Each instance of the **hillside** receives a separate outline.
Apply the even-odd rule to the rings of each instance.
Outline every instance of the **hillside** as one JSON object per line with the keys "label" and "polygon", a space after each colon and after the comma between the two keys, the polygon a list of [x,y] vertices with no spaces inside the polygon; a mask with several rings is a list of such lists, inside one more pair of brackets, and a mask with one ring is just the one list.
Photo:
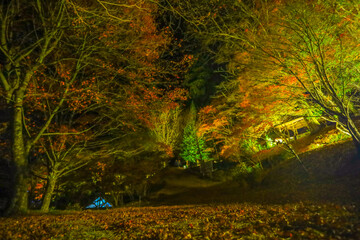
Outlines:
{"label": "hillside", "polygon": [[[284,161],[269,169],[264,170],[263,173],[250,181],[236,180],[229,178],[230,172],[214,171],[214,180],[202,179],[195,169],[169,168],[162,173],[162,184],[160,189],[151,195],[151,203],[155,205],[195,204],[204,203],[219,203],[240,202],[263,203],[275,204],[280,203],[289,203],[303,201],[308,201],[322,203],[330,202],[340,204],[347,204],[358,203],[360,200],[360,165],[354,158],[355,152],[351,140],[337,145],[333,145],[301,154],[300,157],[304,164],[308,172],[306,172],[298,161],[294,158]],[[221,174],[220,181],[218,174]]]}

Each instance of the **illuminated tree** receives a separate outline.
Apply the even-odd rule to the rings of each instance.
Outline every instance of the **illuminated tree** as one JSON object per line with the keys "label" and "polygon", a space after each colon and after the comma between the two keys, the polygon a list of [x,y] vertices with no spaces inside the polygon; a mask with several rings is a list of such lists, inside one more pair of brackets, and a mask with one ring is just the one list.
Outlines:
{"label": "illuminated tree", "polygon": [[[143,159],[150,156],[154,158],[152,162],[147,160],[144,164],[145,169],[133,171],[141,181],[136,180],[139,185],[149,173],[143,175],[140,171],[153,173],[153,168],[160,169],[157,159],[165,163],[169,157],[173,157],[180,135],[181,110],[182,102],[187,99],[187,92],[180,87],[180,76],[192,62],[191,56],[185,55],[175,61],[169,61],[163,56],[168,50],[169,39],[172,35],[168,33],[167,28],[161,29],[156,25],[155,16],[157,11],[156,4],[144,1],[133,4],[132,1],[122,4],[97,1],[103,3],[103,8],[109,11],[112,21],[116,23],[117,17],[126,20],[114,26],[110,25],[112,30],[100,39],[110,40],[106,54],[110,54],[111,59],[103,59],[99,64],[105,65],[104,69],[97,72],[97,77],[107,83],[102,94],[107,96],[110,104],[103,103],[101,108],[97,110],[102,128],[106,128],[101,139],[104,143],[101,147],[104,153],[122,161],[130,161],[135,158],[138,166],[142,165],[138,159]],[[82,19],[88,19],[88,13],[96,20],[99,13],[90,8],[83,11],[84,5],[80,2],[75,6]],[[102,30],[107,30],[107,26],[101,26],[100,21],[89,22],[95,25],[94,29],[100,34]],[[125,183],[120,182],[116,187],[119,191],[110,191],[114,197],[117,192],[121,195]],[[131,182],[134,176],[129,177],[129,173],[118,171],[117,175],[126,176],[126,182]],[[109,180],[113,177],[105,176]]]}
{"label": "illuminated tree", "polygon": [[56,110],[44,123],[37,134],[32,138],[28,138],[27,134],[24,127],[24,105],[27,90],[36,72],[42,70],[47,61],[47,57],[57,48],[63,35],[64,30],[61,26],[66,25],[65,14],[66,16],[66,1],[54,1],[45,5],[43,1],[20,1],[7,1],[2,3],[0,10],[1,20],[0,39],[1,43],[0,49],[1,61],[0,65],[1,97],[4,98],[11,112],[12,138],[12,161],[15,167],[14,178],[16,185],[14,188],[14,196],[9,211],[17,212],[26,210],[27,206],[27,189],[28,167],[28,158],[30,150],[39,139],[42,134],[50,123],[55,114]]}
{"label": "illuminated tree", "polygon": [[[118,139],[137,124],[141,128],[139,121],[134,121],[126,105],[129,97],[133,92],[135,83],[147,89],[159,88],[154,82],[164,80],[160,66],[154,65],[167,42],[166,33],[158,31],[154,18],[156,11],[156,4],[148,2],[134,3],[130,1],[120,4],[116,1],[98,1],[91,3],[84,1],[50,1],[35,0],[30,2],[20,0],[16,1],[7,1],[1,4],[1,29],[0,66],[1,96],[12,113],[11,121],[12,131],[12,160],[16,169],[14,176],[14,196],[9,212],[19,212],[27,210],[27,183],[29,176],[29,155],[32,149],[40,146],[40,139],[48,141],[50,136],[55,139],[60,135],[71,134],[66,132],[53,132],[57,125],[63,124],[65,118],[69,129],[76,129],[78,135],[85,129],[77,129],[76,120],[90,118],[86,128],[96,131],[102,138],[98,148],[111,142],[109,138]],[[65,149],[56,154],[61,154],[69,149]],[[47,144],[49,150],[52,144]],[[116,152],[114,148],[110,150]]]}
{"label": "illuminated tree", "polygon": [[[207,147],[206,141],[203,137],[198,134],[196,126],[196,109],[193,101],[191,104],[188,121],[184,129],[183,140],[181,144],[181,151],[180,155],[186,162],[189,166],[189,162],[195,164],[200,165],[200,170],[203,175],[207,174],[207,169],[205,165],[212,161],[211,155],[211,151]],[[209,174],[211,178],[211,172]],[[212,166],[210,170],[212,171]]]}
{"label": "illuminated tree", "polygon": [[[55,129],[51,128],[48,134],[44,134],[43,137],[39,140],[40,146],[35,149],[39,152],[36,157],[40,159],[42,163],[46,168],[46,173],[44,177],[47,179],[44,195],[42,201],[41,209],[44,213],[48,211],[55,188],[57,186],[59,179],[81,168],[90,163],[90,161],[101,155],[100,153],[94,151],[94,141],[96,137],[96,134],[90,132],[90,130],[82,132],[74,129],[69,129],[65,124]],[[36,175],[41,175],[41,173],[37,173]],[[95,147],[99,147],[97,143]],[[38,171],[34,170],[35,174]],[[51,134],[55,132],[57,134]]]}
{"label": "illuminated tree", "polygon": [[261,138],[273,127],[287,120],[301,116],[308,116],[310,113],[310,109],[304,97],[302,88],[295,84],[293,78],[280,76],[265,60],[260,64],[259,60],[253,59],[247,51],[237,54],[236,58],[231,60],[228,67],[236,68],[236,74],[220,84],[218,87],[218,92],[216,97],[213,101],[213,114],[209,113],[205,115],[214,115],[218,116],[210,122],[205,120],[204,129],[209,132],[212,131],[215,137],[220,131],[223,135],[218,137],[223,137],[223,143],[221,152],[224,157],[236,153],[244,152],[239,148],[241,142],[250,141],[256,141]]}
{"label": "illuminated tree", "polygon": [[185,127],[184,132],[183,141],[181,145],[182,153],[181,151],[180,155],[186,162],[188,166],[190,162],[191,163],[199,165],[203,165],[204,162],[209,162],[207,161],[211,160],[210,153],[206,146],[205,140],[201,138],[200,138],[196,135],[196,131],[193,124],[190,123]]}
{"label": "illuminated tree", "polygon": [[154,137],[161,147],[166,153],[170,157],[174,157],[174,151],[178,146],[179,141],[181,136],[181,128],[180,130],[181,122],[181,111],[180,107],[177,107],[173,109],[163,109],[163,111],[155,113],[152,117],[152,121],[153,127],[151,127],[151,132]]}
{"label": "illuminated tree", "polygon": [[193,124],[189,124],[185,127],[184,132],[183,141],[181,145],[182,149],[182,153],[180,155],[186,162],[188,166],[189,161],[191,163],[195,163],[195,164],[199,161],[200,157],[200,154],[199,149],[197,145],[197,139],[195,130]]}
{"label": "illuminated tree", "polygon": [[214,102],[212,103],[215,105],[209,105],[204,107],[199,111],[198,116],[198,125],[199,123],[198,131],[198,135],[207,140],[208,143],[212,145],[213,150],[213,154],[215,154],[218,160],[220,158],[220,154],[224,156],[224,149],[228,149],[229,143],[230,142],[234,143],[231,138],[232,131],[231,124],[231,120],[230,116],[227,111],[222,111],[221,107],[219,110],[215,108],[215,106],[220,107]]}
{"label": "illuminated tree", "polygon": [[[293,86],[299,86],[303,91],[303,97],[312,108],[320,110],[324,118],[337,124],[338,129],[351,135],[358,150],[360,150],[360,133],[353,120],[357,116],[358,90],[358,73],[357,68],[359,63],[357,55],[359,31],[357,17],[349,15],[346,18],[344,12],[350,11],[354,6],[346,1],[341,7],[329,1],[313,5],[296,2],[290,4],[267,6],[260,15],[260,11],[254,15],[263,26],[258,29],[253,28],[246,37],[253,40],[254,46],[258,46],[257,56],[271,58],[270,63],[278,69],[279,75],[294,80]],[[265,20],[262,16],[265,12],[269,13],[270,18]],[[254,38],[255,34],[264,38]]]}
{"label": "illuminated tree", "polygon": [[[248,2],[238,1],[220,6],[214,0],[206,6],[186,1],[172,5],[174,14],[181,16],[189,25],[198,39],[205,45],[211,47],[216,46],[217,60],[227,62],[227,71],[237,78],[246,76],[245,81],[251,81],[247,86],[254,86],[260,90],[256,93],[244,91],[238,100],[244,106],[238,111],[246,114],[241,118],[246,120],[251,111],[247,112],[246,108],[260,110],[265,105],[258,100],[265,99],[273,99],[276,94],[276,88],[280,89],[285,87],[287,92],[294,93],[299,102],[291,96],[287,97],[283,94],[284,102],[291,106],[296,101],[296,109],[301,110],[298,114],[315,118],[320,116],[337,123],[339,129],[348,133],[352,136],[356,147],[360,150],[359,137],[359,132],[353,120],[356,116],[358,98],[357,81],[358,77],[357,68],[358,61],[356,53],[358,48],[358,17],[355,13],[357,8],[349,1],[344,1],[339,4],[334,1],[311,2],[295,1],[290,2],[280,1],[258,1]],[[259,69],[245,69],[241,61],[247,58]],[[279,112],[279,104],[275,104],[273,109]],[[211,3],[216,5],[215,9],[210,9]],[[226,87],[221,94],[226,94]],[[256,95],[261,96],[256,102]],[[240,121],[235,118],[234,122]],[[253,125],[258,126],[254,121]]]}

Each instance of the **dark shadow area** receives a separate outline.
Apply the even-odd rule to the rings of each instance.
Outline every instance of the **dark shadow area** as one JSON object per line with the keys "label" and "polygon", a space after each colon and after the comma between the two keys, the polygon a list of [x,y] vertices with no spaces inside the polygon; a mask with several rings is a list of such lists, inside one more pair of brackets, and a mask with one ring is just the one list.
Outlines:
{"label": "dark shadow area", "polygon": [[[262,204],[282,204],[302,202],[330,203],[339,204],[360,204],[360,163],[354,160],[356,157],[356,152],[351,141],[340,144],[326,147],[299,155],[309,171],[309,175],[304,170],[296,159],[285,160],[274,167],[264,172],[260,179],[256,182],[248,182],[232,180],[226,180],[222,182],[215,182],[215,180],[200,179],[195,171],[189,169],[185,171],[178,170],[177,177],[172,179],[171,177],[164,179],[165,183],[163,189],[159,191],[157,197],[151,201],[151,205],[175,205],[198,204],[227,203],[245,203],[243,202]],[[195,184],[182,185],[181,179],[187,179]],[[203,186],[196,185],[196,181],[203,181]],[[216,170],[214,174],[216,178]]]}

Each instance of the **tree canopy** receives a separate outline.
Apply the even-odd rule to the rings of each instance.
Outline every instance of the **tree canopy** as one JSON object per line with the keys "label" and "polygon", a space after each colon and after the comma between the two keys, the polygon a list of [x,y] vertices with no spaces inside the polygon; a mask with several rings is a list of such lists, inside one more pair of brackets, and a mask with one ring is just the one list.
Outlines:
{"label": "tree canopy", "polygon": [[[42,0],[13,0],[0,2],[0,145],[1,161],[7,162],[12,176],[9,200],[6,207],[9,214],[27,211],[29,202],[41,187],[42,211],[48,211],[51,202],[75,182],[111,195],[117,206],[126,192],[145,196],[149,179],[171,163],[181,158],[186,162],[201,163],[229,159],[242,162],[246,143],[264,138],[280,124],[301,117],[310,124],[317,123],[322,119],[335,123],[339,130],[351,136],[360,155],[360,134],[357,123],[359,116],[359,6],[348,0],[301,1],[263,0],[244,1],[230,0],[192,0],[97,0],[93,1],[73,0],[48,1]],[[91,175],[93,179],[87,185],[85,180]]]}

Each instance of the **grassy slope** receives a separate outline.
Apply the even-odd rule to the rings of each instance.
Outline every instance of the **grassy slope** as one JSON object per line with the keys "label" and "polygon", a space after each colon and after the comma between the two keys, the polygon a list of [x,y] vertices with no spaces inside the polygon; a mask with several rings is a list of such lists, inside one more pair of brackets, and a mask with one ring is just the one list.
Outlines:
{"label": "grassy slope", "polygon": [[156,205],[179,204],[214,203],[244,202],[261,203],[287,203],[303,201],[309,201],[322,203],[327,202],[331,202],[339,204],[345,204],[360,203],[360,165],[354,161],[355,151],[351,141],[331,146],[301,154],[300,157],[308,170],[309,174],[304,171],[299,162],[295,159],[287,160],[268,171],[259,184],[249,187],[234,181],[217,182],[200,178],[194,171],[178,169],[173,168],[164,173],[162,177],[164,185],[162,189],[152,196],[152,203]]}

